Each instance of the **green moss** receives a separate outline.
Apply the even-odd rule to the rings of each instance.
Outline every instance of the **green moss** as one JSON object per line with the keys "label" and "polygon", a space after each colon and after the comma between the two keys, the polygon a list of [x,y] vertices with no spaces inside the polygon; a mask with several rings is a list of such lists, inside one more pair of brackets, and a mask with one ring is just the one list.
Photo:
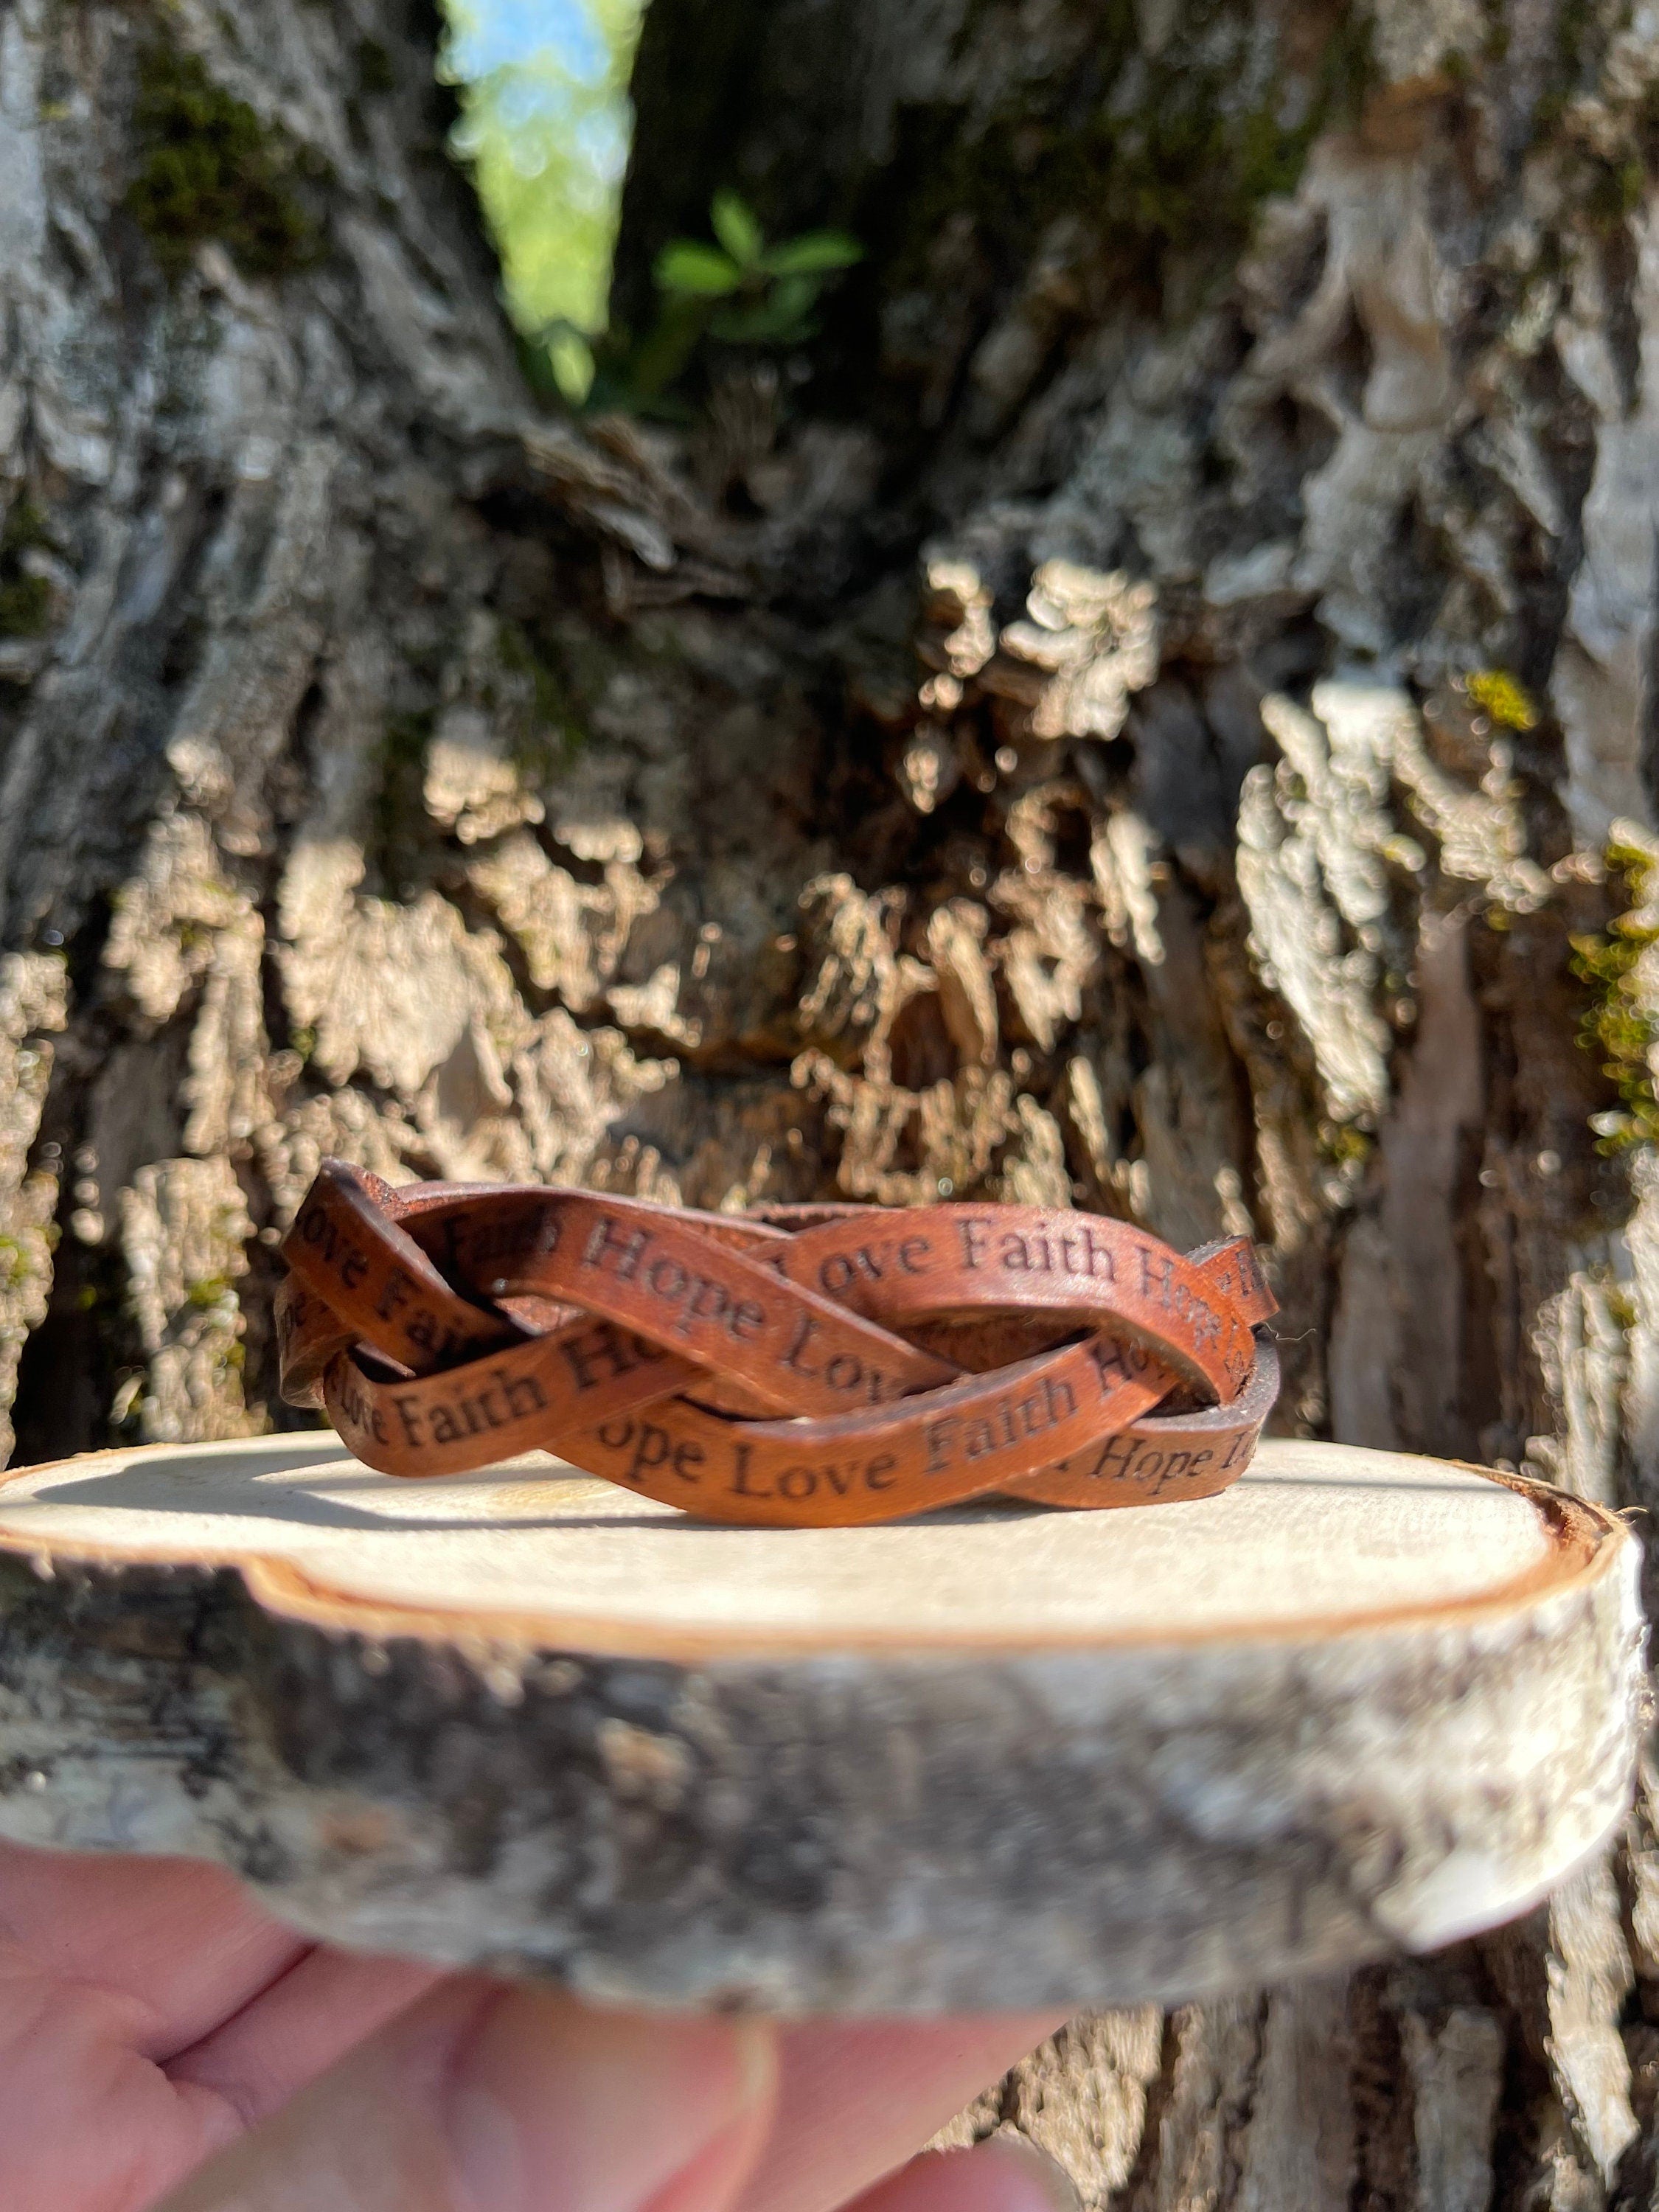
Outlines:
{"label": "green moss", "polygon": [[1469,700],[1498,726],[1522,732],[1534,729],[1539,719],[1537,708],[1523,685],[1511,674],[1499,668],[1480,671],[1467,678],[1463,687]]}
{"label": "green moss", "polygon": [[1584,197],[1584,206],[1592,227],[1606,231],[1617,229],[1640,207],[1646,191],[1647,170],[1643,160],[1632,156],[1619,163],[1591,158]]}
{"label": "green moss", "polygon": [[0,637],[30,637],[42,635],[50,623],[52,593],[49,583],[24,567],[21,556],[31,550],[51,548],[52,541],[43,515],[26,496],[14,502],[0,531]]}
{"label": "green moss", "polygon": [[388,94],[395,88],[397,78],[391,54],[384,45],[371,37],[359,40],[356,55],[359,85],[365,94],[374,96]]}
{"label": "green moss", "polygon": [[1232,86],[1228,72],[1170,64],[1155,67],[1141,112],[1108,139],[1110,156],[1106,204],[1138,224],[1148,245],[1189,248],[1203,241],[1225,242],[1229,261],[1264,200],[1294,191],[1310,147],[1327,125],[1357,115],[1373,76],[1370,25],[1346,19],[1326,44],[1314,93],[1298,122],[1281,121],[1285,88],[1275,82],[1255,106],[1239,111],[1230,103]]}
{"label": "green moss", "polygon": [[[586,737],[568,687],[546,653],[535,629],[497,614],[492,649],[468,659],[465,697],[492,719],[504,750],[527,787],[551,781],[566,766]],[[398,901],[429,878],[441,839],[425,805],[427,759],[436,720],[435,710],[424,707],[392,714],[385,725],[380,744],[378,780],[366,854],[379,895]],[[295,1030],[289,1042],[305,1057],[315,1048],[311,1032]],[[421,672],[435,683],[441,671]]]}
{"label": "green moss", "polygon": [[1600,1151],[1613,1154],[1635,1144],[1659,1142],[1659,1109],[1650,1055],[1659,1039],[1659,1012],[1649,1007],[1638,989],[1634,973],[1643,951],[1659,940],[1659,929],[1639,919],[1655,890],[1654,868],[1649,854],[1638,848],[1609,846],[1606,857],[1610,874],[1622,881],[1633,909],[1613,918],[1605,933],[1575,936],[1571,940],[1571,969],[1589,991],[1589,1004],[1577,1031],[1580,1045],[1595,1055],[1620,1098],[1620,1112],[1597,1117]]}
{"label": "green moss", "polygon": [[1101,203],[1118,238],[1155,252],[1170,247],[1185,250],[1218,234],[1238,236],[1264,199],[1293,190],[1316,127],[1310,119],[1288,129],[1277,119],[1275,96],[1240,114],[1230,114],[1220,104],[1221,88],[1197,76],[1173,76],[1139,114],[1100,130],[1094,154],[1102,173]]}
{"label": "green moss", "polygon": [[[1650,90],[1644,100],[1624,112],[1627,136],[1622,150],[1592,151],[1576,134],[1567,134],[1558,144],[1567,206],[1592,230],[1608,234],[1621,229],[1644,199],[1650,179],[1659,172],[1659,98]],[[1628,27],[1628,12],[1611,19],[1590,0],[1560,0],[1555,14],[1554,63],[1531,118],[1534,143],[1553,136],[1577,98],[1596,85],[1606,63],[1609,29]]]}
{"label": "green moss", "polygon": [[582,744],[586,734],[574,711],[565,684],[520,624],[502,617],[498,622],[497,647],[503,667],[514,675],[530,679],[532,711],[528,726],[514,751],[518,766],[527,773],[541,776],[566,763]]}
{"label": "green moss", "polygon": [[423,795],[425,758],[434,719],[429,709],[391,715],[387,721],[381,743],[380,768],[368,854],[385,896],[397,897],[402,885],[418,872],[421,848],[428,829]]}
{"label": "green moss", "polygon": [[1340,1169],[1362,1168],[1376,1150],[1376,1139],[1351,1123],[1324,1121],[1319,1124],[1318,1139],[1321,1152],[1327,1160]]}
{"label": "green moss", "polygon": [[51,590],[45,580],[32,575],[22,575],[0,580],[0,637],[29,637],[41,635],[48,626],[51,607]]}
{"label": "green moss", "polygon": [[215,82],[198,58],[156,44],[142,57],[134,119],[141,162],[124,201],[165,270],[174,275],[187,265],[198,245],[210,239],[221,242],[249,276],[280,276],[311,264],[320,252],[321,229],[297,187],[301,179],[323,173],[324,166]]}
{"label": "green moss", "polygon": [[[1311,72],[1295,86],[1280,75],[1248,100],[1240,97],[1243,30],[1228,0],[1203,0],[1165,53],[1149,60],[1141,51],[1131,0],[1115,0],[1103,12],[1093,73],[1103,88],[1091,108],[1033,116],[1028,87],[1015,106],[971,134],[952,108],[912,110],[903,120],[902,173],[885,174],[852,226],[872,242],[872,266],[882,295],[929,286],[930,259],[942,225],[965,210],[990,261],[1018,270],[1029,260],[1030,243],[1059,216],[1074,216],[1097,237],[1103,257],[1137,280],[1156,284],[1172,250],[1231,269],[1264,200],[1294,190],[1310,148],[1322,130],[1357,116],[1376,75],[1370,24],[1346,10]],[[905,210],[903,236],[891,236],[888,209]],[[1133,69],[1137,92],[1127,108],[1120,89]]]}
{"label": "green moss", "polygon": [[7,514],[3,527],[0,527],[0,556],[20,554],[27,550],[55,550],[55,541],[41,511],[26,496],[16,499]]}
{"label": "green moss", "polygon": [[1559,0],[1554,23],[1554,65],[1548,74],[1547,88],[1534,106],[1533,122],[1534,136],[1542,136],[1562,117],[1586,74],[1597,15],[1594,0]]}

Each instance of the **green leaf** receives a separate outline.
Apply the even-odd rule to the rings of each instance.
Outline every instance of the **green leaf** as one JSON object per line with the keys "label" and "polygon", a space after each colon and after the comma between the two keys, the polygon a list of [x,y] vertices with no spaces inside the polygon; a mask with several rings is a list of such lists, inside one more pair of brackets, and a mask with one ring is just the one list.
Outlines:
{"label": "green leaf", "polygon": [[714,246],[681,239],[667,245],[658,256],[653,272],[656,283],[663,291],[705,297],[720,297],[738,289],[743,280],[743,271],[729,257]]}
{"label": "green leaf", "polygon": [[851,267],[864,258],[864,249],[854,238],[842,232],[826,230],[804,234],[780,244],[763,253],[758,264],[769,274],[777,276],[823,274]]}
{"label": "green leaf", "polygon": [[771,313],[762,307],[726,311],[716,315],[710,324],[710,334],[723,344],[751,345],[780,343],[781,336]]}
{"label": "green leaf", "polygon": [[815,278],[803,277],[784,280],[773,288],[768,300],[758,305],[723,308],[710,319],[711,333],[725,343],[796,344],[814,334],[816,327],[808,314],[820,286]]}
{"label": "green leaf", "polygon": [[822,279],[817,275],[795,274],[781,277],[769,288],[768,304],[775,314],[785,323],[804,318],[815,304],[823,288]]}
{"label": "green leaf", "polygon": [[687,295],[671,295],[659,308],[652,329],[628,353],[623,365],[622,378],[635,396],[633,403],[657,402],[686,368],[708,323],[709,309],[704,301]]}
{"label": "green leaf", "polygon": [[586,401],[594,380],[596,363],[592,347],[585,336],[567,324],[547,339],[547,353],[551,372],[560,392],[572,406],[580,407]]}
{"label": "green leaf", "polygon": [[765,238],[756,216],[737,192],[724,189],[714,195],[711,205],[711,224],[715,235],[734,263],[744,270],[754,268],[761,263]]}

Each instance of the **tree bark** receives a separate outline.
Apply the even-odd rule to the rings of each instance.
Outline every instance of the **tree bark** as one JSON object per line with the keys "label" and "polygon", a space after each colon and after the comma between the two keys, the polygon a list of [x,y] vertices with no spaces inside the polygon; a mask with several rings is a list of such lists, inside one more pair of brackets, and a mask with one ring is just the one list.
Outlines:
{"label": "tree bark", "polygon": [[[1613,6],[1383,0],[1368,14],[1159,0],[823,0],[731,12],[655,0],[644,49],[618,297],[642,321],[652,251],[736,182],[775,231],[840,220],[870,248],[799,361],[704,360],[684,432],[538,415],[522,390],[469,193],[444,158],[429,10],[387,0],[238,10],[14,0],[0,11],[0,850],[7,952],[0,978],[0,1371],[26,1460],[119,1438],[206,1439],[280,1425],[266,1317],[276,1237],[325,1152],[386,1173],[556,1177],[716,1207],[764,1198],[999,1196],[1119,1212],[1180,1243],[1252,1229],[1282,1300],[1287,1432],[1528,1466],[1604,1504],[1650,1506],[1659,1491],[1659,1183],[1643,1142],[1604,1157],[1589,1117],[1650,1133],[1647,974],[1581,982],[1571,948],[1632,902],[1602,858],[1615,826],[1626,874],[1651,864],[1659,211],[1649,167],[1659,48]],[[1626,1850],[1503,1937],[1328,1985],[1078,2025],[961,2124],[1020,2127],[1066,2154],[1091,2205],[1577,2207],[1648,2202],[1659,2162],[1659,1863],[1646,1797]],[[1575,1038],[1586,1018],[1624,1054],[1623,1102]]]}

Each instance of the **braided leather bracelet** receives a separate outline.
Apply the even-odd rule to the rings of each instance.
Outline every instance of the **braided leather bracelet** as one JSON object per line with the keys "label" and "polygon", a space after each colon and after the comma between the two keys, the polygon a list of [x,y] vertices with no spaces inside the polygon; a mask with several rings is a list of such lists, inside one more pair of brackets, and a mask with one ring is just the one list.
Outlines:
{"label": "braided leather bracelet", "polygon": [[276,1303],[285,1399],[325,1409],[343,1442],[369,1466],[398,1476],[454,1474],[535,1449],[710,1520],[810,1527],[883,1521],[990,1492],[1074,1508],[1138,1504],[1213,1494],[1244,1471],[1278,1388],[1277,1355],[1259,1327],[1277,1310],[1247,1239],[1223,1241],[1186,1256],[1125,1223],[1066,1211],[956,1204],[901,1210],[836,1205],[763,1208],[746,1216],[702,1213],[578,1190],[488,1185],[390,1185],[333,1160],[324,1164],[282,1246],[291,1273]]}

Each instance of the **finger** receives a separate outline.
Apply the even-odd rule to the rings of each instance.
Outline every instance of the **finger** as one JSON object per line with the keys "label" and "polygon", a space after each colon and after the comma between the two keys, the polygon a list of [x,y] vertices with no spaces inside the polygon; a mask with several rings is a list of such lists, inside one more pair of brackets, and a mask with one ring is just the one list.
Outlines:
{"label": "finger", "polygon": [[744,2195],[740,2212],[829,2212],[901,2165],[978,2094],[1063,2023],[1064,2014],[989,2015],[939,2022],[888,2021],[800,2026],[781,2033],[778,2118]]}
{"label": "finger", "polygon": [[0,2197],[9,2212],[131,2212],[240,2131],[239,2116],[223,2098],[188,2083],[174,2087],[157,2063],[191,2044],[308,1954],[309,1944],[270,1920],[221,1871],[176,1860],[106,1858],[0,1845]]}
{"label": "finger", "polygon": [[0,2202],[8,2212],[134,2212],[239,2132],[234,2114],[221,2098],[187,2086],[175,2089],[159,2066],[133,2048],[140,2021],[134,2002],[87,1984],[58,1983],[0,1943]]}
{"label": "finger", "polygon": [[760,2024],[631,2016],[586,2008],[544,1990],[459,1976],[439,1986],[167,2199],[156,2212],[724,2212],[766,2136],[776,2085],[773,2035]]}
{"label": "finger", "polygon": [[131,2023],[129,2046],[147,2058],[165,2058],[191,2045],[289,1969],[312,1948],[307,1940],[276,1923],[222,1869],[179,1858],[102,1856],[0,1844],[0,1948],[53,1984],[96,1990]]}
{"label": "finger", "polygon": [[1021,2138],[1000,2136],[969,2148],[921,2154],[855,2201],[848,2212],[1079,2212],[1079,2197],[1068,2176],[1051,2160]]}
{"label": "finger", "polygon": [[321,1946],[311,1951],[230,2020],[165,2065],[166,2077],[177,2087],[191,2087],[211,2092],[225,2102],[244,2126],[252,2126],[446,1978],[443,1971],[407,1960],[359,1956]]}

